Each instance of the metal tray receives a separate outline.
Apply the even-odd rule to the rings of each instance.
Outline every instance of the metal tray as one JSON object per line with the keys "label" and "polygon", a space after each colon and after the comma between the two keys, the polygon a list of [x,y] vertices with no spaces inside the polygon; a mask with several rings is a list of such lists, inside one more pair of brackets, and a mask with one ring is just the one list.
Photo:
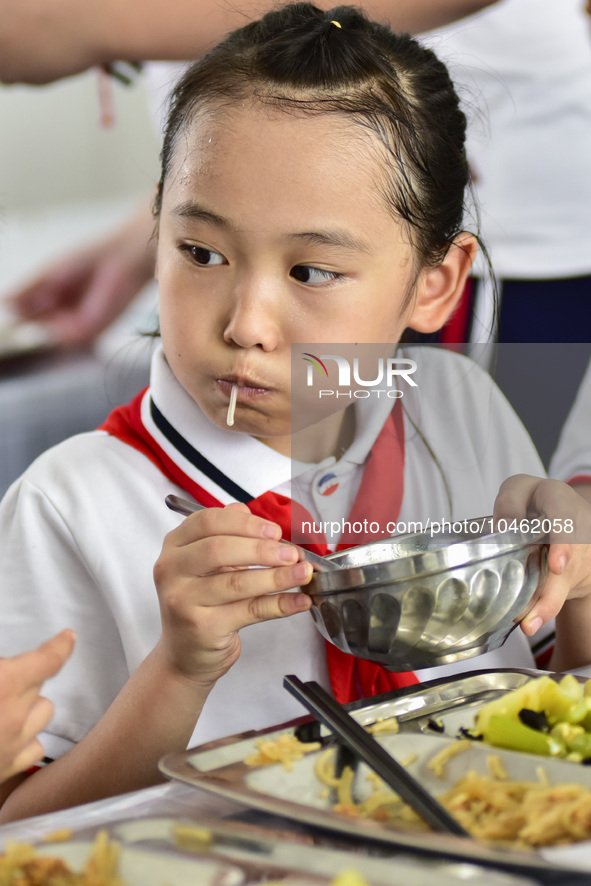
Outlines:
{"label": "metal tray", "polygon": [[[554,870],[558,882],[563,882],[568,868],[573,874],[584,869],[577,863],[571,866],[567,853],[556,865],[539,852],[492,848],[472,840],[433,833],[417,833],[370,820],[350,817],[334,812],[330,798],[322,795],[322,789],[313,772],[315,753],[309,754],[288,772],[279,764],[257,769],[245,765],[244,759],[256,751],[255,740],[262,737],[275,738],[286,733],[292,733],[311,718],[302,719],[263,731],[244,733],[164,757],[159,766],[163,774],[254,808],[358,841],[370,842],[428,856],[458,859],[544,879],[550,883]],[[405,759],[410,751],[418,751],[418,760],[408,768],[431,790],[442,794],[448,786],[446,780],[434,782],[426,767],[426,759],[452,740],[448,735],[428,734],[428,723],[434,716],[445,721],[446,715],[462,710],[466,713],[466,727],[471,726],[474,710],[492,698],[523,685],[528,680],[541,675],[537,670],[476,670],[450,679],[440,679],[398,692],[384,695],[348,706],[351,714],[364,726],[396,715],[401,727],[399,735],[379,736],[393,756]],[[492,751],[475,742],[470,749],[452,760],[448,768],[450,783],[455,781],[467,767],[486,771],[486,758]],[[514,752],[496,750],[510,775],[521,778],[534,777],[542,758]],[[571,781],[575,771],[577,780],[591,782],[591,769],[563,761],[544,758],[543,764],[552,780]],[[357,782],[362,781],[361,769]]]}
{"label": "metal tray", "polygon": [[[198,883],[202,886],[242,886],[248,881],[243,870],[226,859],[220,859],[214,856],[195,858],[188,858],[181,855],[121,844],[119,851],[119,875],[126,886],[192,886]],[[38,856],[60,858],[74,871],[81,870],[93,847],[93,840],[74,839],[64,842],[36,844],[35,849]]]}
{"label": "metal tray", "polygon": [[482,867],[469,863],[418,859],[396,853],[394,858],[391,853],[386,857],[314,845],[311,837],[277,834],[248,824],[232,822],[182,821],[172,818],[154,818],[120,822],[110,828],[111,835],[127,846],[134,844],[149,848],[180,850],[176,835],[180,826],[186,835],[195,829],[205,832],[210,839],[208,847],[201,849],[197,843],[196,851],[202,858],[205,853],[241,867],[249,884],[265,884],[272,880],[295,886],[313,884],[327,884],[340,872],[351,869],[362,875],[371,886],[432,886],[433,882],[440,886],[480,886],[485,875],[487,886],[536,886],[531,879],[503,872],[484,871]]}

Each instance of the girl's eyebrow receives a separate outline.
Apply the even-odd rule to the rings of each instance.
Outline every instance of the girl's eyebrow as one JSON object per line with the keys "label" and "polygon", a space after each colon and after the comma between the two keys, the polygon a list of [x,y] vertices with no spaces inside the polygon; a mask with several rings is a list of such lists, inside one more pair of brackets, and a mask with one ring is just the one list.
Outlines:
{"label": "girl's eyebrow", "polygon": [[[309,245],[330,246],[370,254],[372,250],[370,244],[348,231],[336,229],[323,231],[300,232],[287,234],[285,239],[301,241]],[[186,201],[176,206],[172,211],[172,215],[182,218],[209,223],[228,231],[237,231],[236,226],[228,219],[208,209],[194,201]]]}
{"label": "girl's eyebrow", "polygon": [[194,201],[186,201],[176,206],[172,211],[172,215],[182,218],[199,221],[204,221],[225,229],[232,230],[233,226],[229,220],[207,209]]}
{"label": "girl's eyebrow", "polygon": [[337,230],[327,231],[303,232],[288,235],[289,239],[295,239],[303,241],[310,245],[330,246],[334,246],[352,251],[356,251],[366,253],[371,253],[372,249],[367,242],[347,231]]}

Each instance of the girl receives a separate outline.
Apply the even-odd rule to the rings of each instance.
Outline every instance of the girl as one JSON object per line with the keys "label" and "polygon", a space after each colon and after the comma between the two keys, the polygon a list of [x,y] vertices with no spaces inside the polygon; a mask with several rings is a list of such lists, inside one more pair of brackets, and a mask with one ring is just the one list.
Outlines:
{"label": "girl", "polygon": [[[167,752],[248,728],[258,728],[302,714],[282,688],[282,675],[289,672],[333,686],[339,697],[356,686],[365,694],[391,685],[383,671],[330,657],[310,618],[308,596],[292,590],[309,582],[312,567],[278,539],[290,531],[292,421],[299,498],[315,519],[337,500],[345,517],[368,500],[392,519],[423,519],[437,511],[462,518],[490,512],[500,483],[514,472],[539,473],[540,461],[516,418],[488,378],[456,356],[432,351],[419,359],[420,393],[402,411],[387,398],[359,401],[345,410],[346,397],[320,416],[307,416],[309,401],[296,394],[292,409],[291,363],[293,342],[297,367],[303,354],[326,354],[321,342],[397,343],[407,327],[428,333],[442,326],[457,301],[476,251],[476,238],[462,230],[463,193],[469,179],[463,147],[465,122],[444,66],[407,36],[397,36],[346,6],[324,13],[308,4],[294,4],[236,32],[187,72],[176,89],[163,148],[161,178],[156,199],[162,346],[154,356],[151,387],[127,408],[116,412],[101,431],[73,439],[42,457],[9,492],[2,509],[3,644],[19,649],[42,627],[73,625],[80,637],[73,660],[51,687],[57,716],[44,738],[47,754],[58,759],[13,789],[2,810],[8,819],[145,786],[158,781],[157,761]],[[182,521],[163,506],[169,492],[192,494],[209,509]],[[507,665],[533,663],[524,635],[516,636],[495,660]],[[533,615],[548,620],[581,578],[578,573]],[[226,423],[233,393],[237,396],[233,426]],[[327,470],[338,478],[326,487]]]}

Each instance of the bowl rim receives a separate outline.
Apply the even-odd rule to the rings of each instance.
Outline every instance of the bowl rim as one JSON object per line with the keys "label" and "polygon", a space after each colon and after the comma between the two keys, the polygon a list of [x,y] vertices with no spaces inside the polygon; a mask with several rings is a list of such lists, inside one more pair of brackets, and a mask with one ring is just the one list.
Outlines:
{"label": "bowl rim", "polygon": [[[383,561],[365,564],[353,564],[340,569],[314,573],[309,584],[301,589],[313,596],[322,596],[359,589],[363,586],[370,588],[375,585],[420,578],[498,558],[514,552],[548,544],[548,534],[516,531],[486,533],[479,536],[472,536],[425,551],[420,551]],[[428,533],[408,533],[368,542],[365,547],[377,546],[389,542],[402,542],[426,536],[430,537]],[[327,554],[327,559],[334,561],[350,552],[352,548]],[[496,549],[491,552],[491,544]]]}

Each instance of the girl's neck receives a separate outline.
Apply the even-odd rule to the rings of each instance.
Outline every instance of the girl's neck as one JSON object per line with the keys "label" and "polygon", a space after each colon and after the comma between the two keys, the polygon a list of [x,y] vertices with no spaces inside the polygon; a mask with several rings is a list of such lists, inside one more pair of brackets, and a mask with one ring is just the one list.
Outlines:
{"label": "girl's neck", "polygon": [[304,463],[319,463],[332,456],[339,459],[350,446],[355,436],[355,411],[350,405],[347,409],[334,414],[311,426],[298,431],[289,436],[274,438],[258,438],[268,447],[282,454]]}

